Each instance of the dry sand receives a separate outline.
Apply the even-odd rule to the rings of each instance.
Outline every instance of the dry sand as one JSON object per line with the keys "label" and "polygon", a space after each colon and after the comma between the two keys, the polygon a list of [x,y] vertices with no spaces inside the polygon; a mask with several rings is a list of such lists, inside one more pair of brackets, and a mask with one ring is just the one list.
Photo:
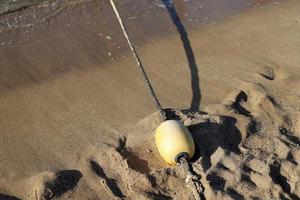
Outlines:
{"label": "dry sand", "polygon": [[[195,199],[185,183],[185,176],[179,166],[167,166],[159,156],[155,147],[153,134],[160,121],[143,82],[107,1],[53,1],[0,16],[0,199],[181,199]],[[300,199],[300,194],[300,88],[300,0],[276,1],[175,1],[176,9],[188,34],[188,42],[184,36],[181,41],[179,33],[169,15],[160,1],[121,1],[120,9],[162,105],[166,107],[170,118],[181,120],[190,130],[197,144],[197,152],[191,163],[194,172],[200,176],[206,199]],[[184,50],[182,41],[191,45]]]}

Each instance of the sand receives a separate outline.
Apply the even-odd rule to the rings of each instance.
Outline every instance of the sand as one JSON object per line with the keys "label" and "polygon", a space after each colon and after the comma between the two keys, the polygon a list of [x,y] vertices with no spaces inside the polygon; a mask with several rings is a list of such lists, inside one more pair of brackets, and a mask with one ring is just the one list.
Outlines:
{"label": "sand", "polygon": [[[0,199],[195,199],[185,182],[186,176],[180,166],[168,166],[160,157],[154,143],[154,131],[161,122],[141,77],[107,1],[52,1],[0,16]],[[175,25],[161,1],[137,1],[122,1],[119,7],[131,35],[161,103],[165,107],[169,118],[181,120],[189,129],[196,142],[196,153],[191,162],[192,170],[201,178],[205,199],[300,199],[300,146],[300,2],[295,0],[285,1],[174,1],[182,24]]]}

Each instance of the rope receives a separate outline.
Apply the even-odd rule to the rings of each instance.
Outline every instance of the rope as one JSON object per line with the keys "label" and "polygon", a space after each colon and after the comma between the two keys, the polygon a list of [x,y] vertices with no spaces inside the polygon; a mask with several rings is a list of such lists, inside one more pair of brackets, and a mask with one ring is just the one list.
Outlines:
{"label": "rope", "polygon": [[[133,45],[130,40],[119,13],[115,4],[113,0],[110,0],[111,5],[115,13],[122,30],[130,48],[131,52],[134,57],[139,68],[143,76],[145,82],[149,90],[149,92],[154,102],[156,107],[158,110],[163,121],[167,120],[166,119],[166,114],[164,110],[159,102],[157,97],[154,92],[153,88],[144,68],[141,62]],[[204,193],[204,188],[201,183],[200,181],[200,177],[195,175],[194,175],[189,166],[187,160],[183,155],[180,160],[180,164],[187,175],[186,182],[191,189],[196,200],[201,200],[205,199],[204,196],[203,191]]]}
{"label": "rope", "polygon": [[200,177],[194,174],[191,170],[188,164],[186,157],[182,156],[179,160],[181,166],[186,173],[187,175],[186,180],[185,180],[188,186],[192,190],[195,200],[203,200],[205,199],[204,194],[204,188],[201,182],[200,181]]}
{"label": "rope", "polygon": [[122,30],[123,33],[127,41],[130,48],[131,52],[134,57],[141,72],[143,76],[145,82],[149,90],[149,92],[155,105],[158,110],[163,121],[167,120],[166,119],[166,114],[159,101],[158,100],[157,96],[156,96],[150,81],[142,64],[140,58],[139,58],[135,49],[131,41],[130,40],[123,22],[121,18],[117,8],[113,0],[110,0],[111,5],[115,13]]}

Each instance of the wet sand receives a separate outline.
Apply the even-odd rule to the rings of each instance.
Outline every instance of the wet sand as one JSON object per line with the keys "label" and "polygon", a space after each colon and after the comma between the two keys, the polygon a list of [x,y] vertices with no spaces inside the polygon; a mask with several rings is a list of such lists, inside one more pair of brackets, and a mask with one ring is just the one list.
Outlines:
{"label": "wet sand", "polygon": [[[25,199],[47,198],[74,199],[194,199],[184,181],[185,177],[180,168],[167,166],[160,158],[154,144],[153,131],[161,122],[136,66],[108,3],[104,1],[57,1],[50,4],[37,5],[15,12],[0,16],[0,199],[18,198]],[[298,199],[300,195],[299,173],[300,99],[300,57],[300,3],[296,1],[232,1],[175,1],[175,7],[165,8],[161,1],[130,1],[119,5],[122,15],[159,98],[163,107],[177,109],[167,111],[170,117],[182,120],[187,125],[197,142],[197,152],[192,165],[195,172],[200,175],[206,199]],[[174,14],[181,19],[174,21]]]}

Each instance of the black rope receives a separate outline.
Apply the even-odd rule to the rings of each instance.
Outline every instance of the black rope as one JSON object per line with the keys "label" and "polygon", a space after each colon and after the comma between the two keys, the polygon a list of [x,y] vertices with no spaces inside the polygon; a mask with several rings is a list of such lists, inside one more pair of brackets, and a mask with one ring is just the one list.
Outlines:
{"label": "black rope", "polygon": [[110,2],[118,20],[124,35],[127,41],[130,48],[131,52],[135,58],[135,59],[140,70],[143,76],[145,82],[148,88],[149,92],[156,107],[159,112],[162,119],[164,122],[166,119],[166,114],[159,101],[156,95],[149,79],[138,55],[133,45],[130,40],[123,22],[121,18],[117,8],[113,0],[110,0]]}
{"label": "black rope", "polygon": [[[120,25],[124,35],[127,41],[131,51],[143,76],[145,82],[149,90],[149,92],[153,100],[155,105],[159,112],[161,117],[164,122],[166,119],[166,114],[164,110],[158,100],[157,96],[156,96],[150,81],[142,64],[140,58],[139,58],[135,49],[129,38],[129,37],[123,23],[116,6],[113,0],[110,0],[113,9],[115,13]],[[203,194],[204,190],[204,189],[200,181],[200,177],[194,175],[188,164],[187,157],[183,156],[182,155],[179,159],[180,164],[187,175],[187,177],[186,181],[189,186],[192,190],[194,196],[196,200],[200,200],[205,199]]]}
{"label": "black rope", "polygon": [[195,200],[204,200],[206,199],[204,195],[204,188],[200,180],[201,177],[195,174],[194,174],[189,165],[186,157],[184,156],[183,156],[179,158],[179,161],[182,168],[187,175],[186,180],[186,182],[192,191],[194,196]]}

